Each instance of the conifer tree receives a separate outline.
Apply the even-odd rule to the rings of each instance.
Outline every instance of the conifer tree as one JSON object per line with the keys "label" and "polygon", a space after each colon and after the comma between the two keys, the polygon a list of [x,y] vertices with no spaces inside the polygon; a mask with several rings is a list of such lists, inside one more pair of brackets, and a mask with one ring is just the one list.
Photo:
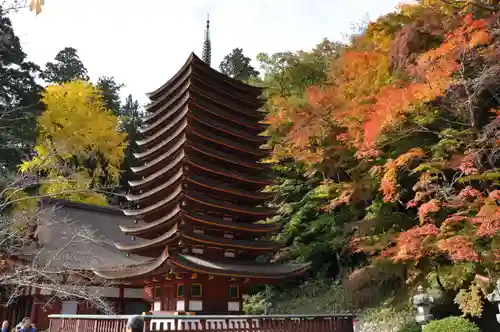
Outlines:
{"label": "conifer tree", "polygon": [[0,11],[0,127],[0,163],[2,168],[13,170],[23,157],[29,153],[30,148],[35,142],[36,123],[35,116],[39,114],[43,108],[40,99],[43,88],[35,82],[36,75],[40,72],[40,68],[32,62],[27,61],[26,55],[22,50],[19,38],[15,34],[10,20],[4,13]]}

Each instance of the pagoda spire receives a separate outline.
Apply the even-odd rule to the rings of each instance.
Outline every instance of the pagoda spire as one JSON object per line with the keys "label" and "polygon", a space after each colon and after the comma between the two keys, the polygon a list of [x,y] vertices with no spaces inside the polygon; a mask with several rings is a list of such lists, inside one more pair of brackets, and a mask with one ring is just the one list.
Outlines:
{"label": "pagoda spire", "polygon": [[202,56],[202,60],[209,65],[211,64],[211,46],[210,33],[210,29],[209,31],[210,25],[209,14],[207,14],[206,28],[205,31],[205,38],[203,46]]}

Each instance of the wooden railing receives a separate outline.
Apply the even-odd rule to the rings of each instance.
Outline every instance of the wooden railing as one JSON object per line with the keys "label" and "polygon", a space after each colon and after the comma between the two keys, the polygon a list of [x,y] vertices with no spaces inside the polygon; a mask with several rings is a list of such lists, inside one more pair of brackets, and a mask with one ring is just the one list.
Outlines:
{"label": "wooden railing", "polygon": [[[326,314],[324,315],[272,315],[252,316],[248,315],[228,316],[172,316],[156,315],[144,316],[144,332],[157,332],[170,331],[185,332],[189,331],[210,332],[353,332],[353,315],[332,315]],[[125,332],[126,323],[129,316],[121,315],[114,316],[96,315],[50,315],[50,326],[48,332]]]}

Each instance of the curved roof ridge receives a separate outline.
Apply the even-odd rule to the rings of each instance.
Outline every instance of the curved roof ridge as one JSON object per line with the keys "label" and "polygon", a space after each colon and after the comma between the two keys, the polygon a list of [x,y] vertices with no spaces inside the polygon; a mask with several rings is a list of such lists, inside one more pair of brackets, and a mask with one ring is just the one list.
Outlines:
{"label": "curved roof ridge", "polygon": [[225,192],[232,194],[236,196],[244,197],[259,200],[266,200],[271,199],[275,194],[271,192],[262,192],[261,190],[253,191],[235,188],[235,187],[219,181],[214,180],[198,175],[191,175],[186,177],[186,181],[188,181],[195,184],[206,188],[210,188],[215,191]]}
{"label": "curved roof ridge", "polygon": [[162,253],[158,258],[145,261],[138,264],[132,265],[109,268],[108,269],[92,268],[93,272],[98,276],[105,279],[111,280],[115,280],[126,279],[131,277],[135,277],[149,274],[161,271],[165,264],[168,260],[170,256],[167,248],[165,248]]}
{"label": "curved roof ridge", "polygon": [[187,94],[188,95],[190,84],[189,82],[184,82],[184,86],[164,104],[155,111],[154,113],[150,114],[143,119],[144,123],[148,123],[159,115],[163,113],[166,109],[173,105],[178,103],[180,98]]}
{"label": "curved roof ridge", "polygon": [[257,207],[250,207],[238,205],[228,202],[217,200],[201,194],[196,192],[186,190],[184,194],[185,198],[201,204],[213,207],[218,209],[245,214],[266,217],[275,213],[276,209]]}
{"label": "curved roof ridge", "polygon": [[227,238],[219,237],[203,234],[199,234],[192,232],[186,232],[180,231],[181,237],[195,242],[213,245],[222,247],[243,249],[248,250],[271,251],[281,248],[286,244],[282,241],[262,240],[251,240],[231,239]]}
{"label": "curved roof ridge", "polygon": [[267,279],[277,279],[302,274],[310,267],[311,263],[295,264],[290,263],[286,264],[266,263],[261,263],[245,261],[239,261],[234,259],[220,260],[211,260],[192,255],[173,253],[170,256],[170,263],[175,266],[195,272],[221,276],[258,278]]}
{"label": "curved roof ridge", "polygon": [[[183,104],[176,106],[176,108],[171,110],[163,117],[153,124],[147,126],[139,129],[140,134],[145,134],[156,128],[160,124],[161,124],[172,116],[177,114],[177,116],[169,121],[167,125],[153,134],[144,139],[136,141],[136,144],[140,146],[145,145],[149,143],[167,131],[181,120],[188,113],[189,109],[184,101]],[[177,113],[180,110],[178,114]]]}
{"label": "curved roof ridge", "polygon": [[185,135],[184,130],[187,128],[188,124],[186,119],[185,118],[186,121],[179,126],[177,128],[169,137],[161,141],[157,144],[150,148],[144,151],[137,153],[133,153],[134,157],[138,159],[142,159],[151,155],[158,151],[162,148],[168,145],[168,144],[182,136],[185,137]]}
{"label": "curved roof ridge", "polygon": [[179,170],[171,177],[165,182],[160,185],[155,187],[149,191],[143,192],[138,195],[134,195],[128,194],[126,195],[126,199],[131,202],[139,202],[144,199],[149,197],[154,194],[158,193],[167,188],[168,188],[174,184],[179,180],[180,180],[183,174],[183,169],[179,167]]}
{"label": "curved roof ridge", "polygon": [[236,229],[243,230],[251,232],[256,232],[263,233],[275,231],[279,230],[283,225],[283,223],[264,224],[254,223],[247,223],[231,221],[227,221],[222,218],[218,218],[199,214],[195,212],[191,212],[183,211],[183,216],[194,222],[206,224],[215,227],[219,227],[229,229]]}
{"label": "curved roof ridge", "polygon": [[133,243],[114,243],[115,247],[120,250],[123,251],[135,253],[155,246],[166,244],[177,239],[179,236],[179,227],[177,223],[175,223],[170,230],[153,239],[147,240],[145,239],[137,240]]}
{"label": "curved roof ridge", "polygon": [[184,64],[183,65],[170,79],[161,86],[155,90],[146,94],[147,97],[151,99],[156,98],[160,92],[177,80],[186,69],[190,66],[192,61],[196,56],[192,51],[191,53]]}
{"label": "curved roof ridge", "polygon": [[176,204],[169,213],[165,214],[160,218],[154,221],[148,223],[131,225],[132,226],[119,225],[120,229],[123,233],[133,235],[141,233],[145,231],[153,229],[174,218],[181,212],[180,204]]}
{"label": "curved roof ridge", "polygon": [[128,216],[140,216],[151,212],[175,200],[182,192],[182,185],[178,185],[178,187],[171,193],[168,196],[161,200],[155,203],[144,208],[138,209],[127,209],[123,210],[124,214]]}
{"label": "curved roof ridge", "polygon": [[249,183],[254,183],[262,185],[268,185],[273,182],[266,176],[261,176],[249,175],[241,173],[236,172],[222,167],[217,167],[215,168],[211,165],[205,162],[198,158],[191,156],[186,157],[186,162],[193,166],[206,171],[217,174],[234,179]]}
{"label": "curved roof ridge", "polygon": [[175,167],[180,164],[180,162],[184,159],[185,155],[183,150],[181,150],[178,156],[171,162],[161,169],[157,171],[142,179],[134,181],[129,181],[129,185],[132,187],[137,187],[145,184],[157,179],[157,177],[166,173],[171,170]]}
{"label": "curved roof ridge", "polygon": [[141,172],[146,170],[155,165],[159,162],[169,157],[183,147],[184,143],[187,141],[185,135],[181,135],[183,136],[177,143],[164,153],[153,159],[143,164],[142,166],[138,167],[132,167],[130,168],[132,172],[138,174]]}

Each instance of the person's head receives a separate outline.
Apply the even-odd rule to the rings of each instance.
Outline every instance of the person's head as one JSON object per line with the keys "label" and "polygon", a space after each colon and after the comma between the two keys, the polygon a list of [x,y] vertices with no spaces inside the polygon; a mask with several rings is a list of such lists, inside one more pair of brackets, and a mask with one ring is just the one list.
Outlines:
{"label": "person's head", "polygon": [[24,318],[22,321],[22,325],[24,328],[28,328],[31,327],[31,319],[28,317]]}
{"label": "person's head", "polygon": [[134,315],[129,318],[126,325],[126,332],[142,332],[144,327],[144,322],[143,317],[142,317],[138,315]]}
{"label": "person's head", "polygon": [[8,328],[9,323],[7,322],[9,321],[5,320],[2,322],[2,328]]}

